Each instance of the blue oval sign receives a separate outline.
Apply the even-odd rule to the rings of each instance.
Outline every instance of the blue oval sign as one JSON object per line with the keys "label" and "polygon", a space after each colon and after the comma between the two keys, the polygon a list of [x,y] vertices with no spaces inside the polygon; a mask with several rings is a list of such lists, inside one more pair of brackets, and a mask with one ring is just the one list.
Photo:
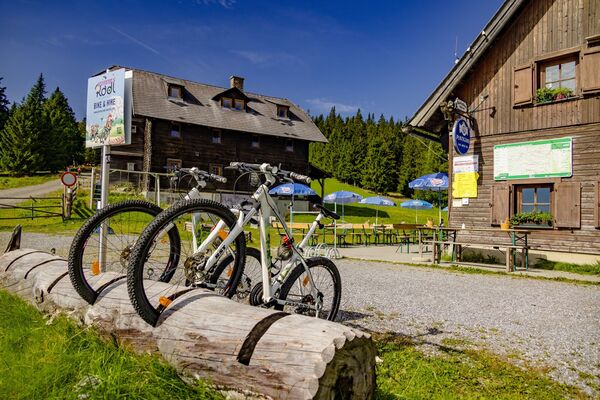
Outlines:
{"label": "blue oval sign", "polygon": [[453,138],[454,146],[458,153],[462,155],[466,154],[468,152],[470,145],[470,138],[471,130],[468,122],[464,118],[459,118],[455,123],[453,129]]}

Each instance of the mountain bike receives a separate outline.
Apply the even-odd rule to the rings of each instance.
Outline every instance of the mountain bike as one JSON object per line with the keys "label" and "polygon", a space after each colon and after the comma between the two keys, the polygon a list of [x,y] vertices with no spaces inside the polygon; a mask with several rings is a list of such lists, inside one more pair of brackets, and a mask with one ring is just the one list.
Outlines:
{"label": "mountain bike", "polygon": [[[292,237],[286,224],[268,192],[270,187],[276,182],[293,180],[310,182],[310,178],[266,164],[251,164],[234,162],[226,169],[235,169],[245,174],[260,174],[264,179],[250,198],[238,208],[229,209],[217,203],[204,200],[191,200],[183,201],[164,211],[143,231],[132,252],[127,277],[128,291],[133,305],[140,316],[151,325],[156,325],[161,314],[179,297],[199,287],[206,287],[211,273],[218,264],[231,256],[234,260],[228,270],[231,275],[222,289],[227,295],[236,291],[244,268],[246,253],[244,228],[247,224],[258,222],[261,246],[260,250],[262,274],[262,282],[269,282],[263,287],[262,306],[333,320],[338,311],[341,294],[341,280],[336,266],[331,260],[322,257],[304,258],[293,240],[288,241],[291,258],[275,276],[271,276],[270,220],[271,214],[280,222],[288,238]],[[190,227],[190,234],[181,238],[179,265],[170,264],[167,256],[171,250],[161,244],[165,236],[176,227],[181,232],[182,227]],[[174,273],[173,278],[168,284],[148,277],[165,273]],[[209,284],[218,285],[218,279]]]}
{"label": "mountain bike", "polygon": [[[94,303],[101,292],[110,285],[117,281],[126,278],[126,269],[131,255],[131,251],[144,228],[163,210],[155,204],[141,200],[127,200],[118,203],[112,204],[99,210],[83,224],[76,234],[71,245],[68,260],[68,270],[71,281],[78,294],[90,304]],[[226,183],[226,178],[194,168],[183,168],[174,170],[172,180],[178,187],[180,181],[186,177],[192,177],[197,184],[186,194],[185,199],[199,199],[201,190],[210,182]],[[177,230],[172,230],[162,240],[169,244],[170,252],[168,256],[168,263],[175,265],[179,262],[181,239]],[[166,282],[172,278],[166,274],[159,278]],[[223,263],[216,265],[221,268],[225,268],[227,264]],[[251,253],[249,259],[253,256],[259,259],[256,253]]]}

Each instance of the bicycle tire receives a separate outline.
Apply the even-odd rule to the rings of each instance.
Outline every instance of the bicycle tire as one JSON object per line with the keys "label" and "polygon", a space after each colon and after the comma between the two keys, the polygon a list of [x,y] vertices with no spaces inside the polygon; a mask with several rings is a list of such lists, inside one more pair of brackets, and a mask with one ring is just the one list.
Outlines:
{"label": "bicycle tire", "polygon": [[[95,288],[90,283],[86,277],[84,265],[84,253],[91,237],[103,222],[120,214],[132,212],[144,213],[153,219],[163,210],[158,206],[149,202],[141,200],[128,200],[109,205],[99,210],[87,220],[79,229],[74,237],[70,249],[68,259],[68,270],[70,279],[76,291],[84,300],[90,304],[94,304],[98,296],[105,287],[105,285]],[[126,244],[123,249],[113,249],[122,253],[129,244]],[[173,241],[178,241],[175,231],[174,236],[169,238]],[[174,251],[173,257],[177,257]]]}
{"label": "bicycle tire", "polygon": [[[158,322],[160,315],[176,297],[167,297],[168,304],[154,306],[148,298],[144,284],[144,265],[148,260],[156,236],[170,224],[176,225],[177,218],[186,214],[194,214],[205,212],[217,216],[231,229],[237,222],[235,217],[231,211],[223,205],[214,201],[201,199],[184,200],[177,203],[168,209],[160,213],[142,233],[132,252],[132,255],[127,274],[128,293],[132,304],[140,317],[150,325],[155,326]],[[235,260],[231,278],[222,294],[226,297],[233,297],[244,268],[246,243],[244,235],[238,235],[235,239]],[[174,264],[166,267],[171,269],[173,275],[180,265]],[[185,292],[177,292],[177,297]],[[175,229],[169,227],[169,231]]]}
{"label": "bicycle tire", "polygon": [[[244,270],[240,279],[236,293],[232,298],[236,300],[241,300],[246,298],[250,294],[250,290],[256,285],[260,284],[262,280],[261,251],[252,247],[246,247],[246,253]],[[219,279],[225,270],[233,261],[233,256],[229,255],[220,262],[219,262],[211,275],[210,280],[211,283],[217,285]],[[240,296],[240,288],[245,285],[248,288],[243,290],[243,297]],[[248,271],[250,260],[254,263],[249,267],[253,269],[249,274]]]}
{"label": "bicycle tire", "polygon": [[[338,312],[341,298],[341,278],[338,270],[336,266],[330,259],[323,257],[315,257],[304,259],[310,271],[315,268],[321,267],[325,269],[332,280],[332,284],[333,293],[332,300],[325,304],[330,304],[330,308],[323,319],[334,320]],[[299,262],[285,280],[280,290],[278,299],[283,300],[287,300],[294,283],[302,277],[305,272],[305,267]],[[286,306],[278,304],[274,308],[281,311],[286,311]],[[302,285],[306,286],[309,282],[306,277],[302,279]],[[293,312],[298,312],[303,307],[297,307]],[[305,297],[308,297],[303,295],[303,302]]]}

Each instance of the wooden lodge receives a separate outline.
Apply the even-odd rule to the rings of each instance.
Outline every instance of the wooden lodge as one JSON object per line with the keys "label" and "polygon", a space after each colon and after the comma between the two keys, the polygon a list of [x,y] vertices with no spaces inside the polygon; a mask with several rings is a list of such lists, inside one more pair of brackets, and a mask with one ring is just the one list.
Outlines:
{"label": "wooden lodge", "polygon": [[[532,251],[543,250],[548,258],[576,261],[578,256],[565,253],[580,253],[579,260],[596,260],[600,254],[600,1],[594,0],[507,0],[444,79],[412,118],[407,129],[414,134],[439,142],[448,149],[449,175],[453,188],[449,193],[449,223],[451,227],[484,228],[498,227],[515,216],[524,217],[525,213],[547,212],[552,220],[518,225],[530,230],[529,241]],[[453,131],[460,117],[470,124],[470,145],[468,150],[453,142],[463,140],[467,132]],[[500,236],[492,230],[477,237],[478,243],[485,240],[492,244]],[[460,187],[470,178],[477,181],[468,191]]]}
{"label": "wooden lodge", "polygon": [[[207,187],[207,191],[230,191],[238,175],[223,168],[233,161],[257,163],[267,162],[303,174],[313,173],[308,160],[308,147],[310,142],[327,142],[324,136],[305,112],[290,100],[247,92],[244,88],[244,78],[231,76],[229,88],[219,87],[126,67],[127,71],[133,71],[133,113],[130,145],[114,147],[111,154],[111,169],[165,173],[174,166],[183,167],[195,167],[228,177],[228,183]],[[237,190],[249,190],[246,180],[236,186]],[[114,66],[109,69],[124,68]],[[163,186],[169,182],[163,180]]]}

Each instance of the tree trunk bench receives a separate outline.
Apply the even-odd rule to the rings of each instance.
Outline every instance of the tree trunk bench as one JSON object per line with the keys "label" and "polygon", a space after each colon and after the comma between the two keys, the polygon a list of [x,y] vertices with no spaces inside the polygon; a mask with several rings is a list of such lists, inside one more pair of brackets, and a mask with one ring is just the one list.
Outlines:
{"label": "tree trunk bench", "polygon": [[[375,386],[375,362],[376,350],[369,334],[329,321],[243,305],[203,289],[194,290],[176,299],[162,315],[156,328],[152,327],[139,318],[129,301],[125,279],[116,280],[103,291],[94,305],[88,305],[73,289],[67,273],[67,261],[56,256],[32,249],[21,249],[8,252],[0,257],[0,288],[14,293],[47,312],[62,311],[132,346],[138,351],[158,352],[184,375],[206,379],[220,389],[232,389],[243,393],[278,399],[325,399],[342,398],[369,399],[373,397]],[[118,276],[108,272],[96,278],[108,283]]]}

